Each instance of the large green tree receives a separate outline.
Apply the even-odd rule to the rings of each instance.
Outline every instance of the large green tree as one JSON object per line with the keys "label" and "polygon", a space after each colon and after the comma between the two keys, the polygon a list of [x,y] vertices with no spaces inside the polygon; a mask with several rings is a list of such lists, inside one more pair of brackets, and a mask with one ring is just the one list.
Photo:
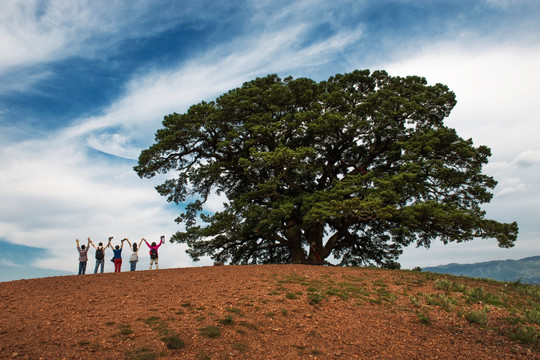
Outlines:
{"label": "large green tree", "polygon": [[[162,129],[157,131],[155,144],[141,153],[135,170],[140,177],[150,178],[159,173],[173,173],[174,177],[157,186],[158,192],[172,202],[186,206],[177,221],[185,223],[185,230],[174,234],[171,240],[188,244],[188,252],[194,260],[207,254],[217,261],[236,263],[273,263],[296,262],[319,263],[330,257],[345,265],[375,264],[383,266],[397,261],[403,247],[412,243],[427,247],[435,240],[460,242],[478,238],[495,238],[500,247],[512,247],[519,231],[516,223],[502,223],[487,219],[480,205],[490,201],[496,180],[482,173],[482,166],[488,162],[491,150],[485,146],[474,147],[472,140],[464,140],[442,122],[456,105],[455,94],[442,84],[430,85],[421,77],[392,77],[385,72],[364,70],[336,76],[319,83],[306,78],[280,78],[275,75],[254,79],[212,101],[192,105],[186,113],[165,116]],[[214,192],[226,194],[228,201],[223,210],[213,213],[203,212],[203,204]]]}

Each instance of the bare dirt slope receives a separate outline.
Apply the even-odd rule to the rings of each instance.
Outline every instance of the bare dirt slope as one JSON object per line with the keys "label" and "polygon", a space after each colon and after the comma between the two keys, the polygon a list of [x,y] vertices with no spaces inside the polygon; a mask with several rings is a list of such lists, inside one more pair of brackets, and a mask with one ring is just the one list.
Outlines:
{"label": "bare dirt slope", "polygon": [[489,310],[490,326],[483,326],[467,320],[465,314],[474,307],[486,307],[481,303],[468,305],[453,293],[455,305],[448,307],[426,303],[427,294],[442,294],[440,285],[436,288],[434,275],[407,271],[291,265],[204,267],[57,277],[0,283],[0,358],[33,359],[459,359],[485,359],[540,358],[537,347],[512,340],[495,324],[510,315],[502,308],[491,306]]}

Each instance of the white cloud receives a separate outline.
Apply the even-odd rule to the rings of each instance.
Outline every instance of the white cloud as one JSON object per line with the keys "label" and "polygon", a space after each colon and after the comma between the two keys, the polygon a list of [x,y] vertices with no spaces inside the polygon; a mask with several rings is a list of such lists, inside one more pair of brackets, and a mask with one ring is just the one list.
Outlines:
{"label": "white cloud", "polygon": [[523,192],[527,190],[527,184],[522,183],[521,179],[517,178],[505,178],[501,181],[500,181],[497,187],[498,190],[496,194],[498,196],[504,196],[510,194],[519,192]]}
{"label": "white cloud", "polygon": [[76,137],[88,134],[88,144],[95,149],[121,157],[134,158],[140,149],[133,147],[133,142],[148,142],[158,127],[164,115],[174,112],[182,113],[191,105],[204,100],[212,100],[217,96],[257,76],[283,72],[287,75],[300,68],[318,65],[323,62],[330,61],[331,54],[358,40],[362,34],[360,30],[350,33],[340,33],[313,44],[306,48],[297,47],[307,31],[303,26],[295,25],[291,27],[262,34],[260,38],[239,41],[234,44],[235,48],[230,44],[214,49],[200,58],[194,59],[176,68],[162,71],[153,70],[134,78],[125,86],[125,94],[103,111],[103,115],[85,119],[79,119],[76,125],[65,131],[67,135]]}
{"label": "white cloud", "polygon": [[538,151],[529,150],[521,153],[515,158],[514,162],[519,166],[528,167],[540,163],[540,151]]}
{"label": "white cloud", "polygon": [[[136,239],[144,236],[149,239],[158,237],[163,233],[168,237],[180,228],[172,221],[176,216],[175,210],[163,208],[163,199],[153,190],[151,181],[141,181],[131,169],[133,164],[129,162],[89,156],[78,142],[52,133],[48,138],[4,146],[0,151],[0,158],[4,159],[0,174],[0,197],[4,201],[0,211],[0,236],[14,243],[52,249],[50,258],[40,259],[36,266],[45,268],[69,270],[75,269],[76,255],[74,248],[74,238],[85,239],[89,236],[98,241],[103,241],[110,235],[120,238],[126,237]],[[173,261],[188,261],[186,256],[177,246],[173,252],[180,258]]]}

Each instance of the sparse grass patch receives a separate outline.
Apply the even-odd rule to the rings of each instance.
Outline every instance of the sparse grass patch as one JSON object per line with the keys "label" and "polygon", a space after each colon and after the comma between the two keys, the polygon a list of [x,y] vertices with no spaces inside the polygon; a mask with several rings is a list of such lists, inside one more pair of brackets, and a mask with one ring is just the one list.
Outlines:
{"label": "sparse grass patch", "polygon": [[435,295],[427,295],[427,303],[430,305],[435,305],[440,307],[444,310],[448,312],[450,312],[454,307],[456,302],[454,298],[446,296],[445,294],[439,294]]}
{"label": "sparse grass patch", "polygon": [[540,340],[540,332],[535,327],[531,326],[521,326],[514,329],[507,334],[511,339],[519,341],[526,344],[531,344],[538,345]]}
{"label": "sparse grass patch", "polygon": [[218,327],[212,326],[206,326],[206,327],[199,329],[199,333],[210,338],[215,338],[220,336],[221,335],[221,331]]}
{"label": "sparse grass patch", "polygon": [[159,321],[160,321],[160,317],[158,316],[152,316],[145,319],[145,323],[151,325],[149,324],[153,324]]}
{"label": "sparse grass patch", "polygon": [[255,324],[249,322],[243,321],[239,323],[240,325],[252,330],[257,330],[258,328],[259,327]]}
{"label": "sparse grass patch", "polygon": [[324,298],[324,296],[318,292],[313,292],[308,295],[308,300],[309,304],[313,305],[317,305],[321,303]]}
{"label": "sparse grass patch", "polygon": [[428,313],[426,312],[420,312],[419,310],[416,314],[421,324],[426,325],[431,325],[432,321],[432,320]]}
{"label": "sparse grass patch", "polygon": [[231,347],[235,350],[241,352],[245,352],[247,349],[248,348],[246,344],[241,343],[237,342],[235,342],[231,344]]}
{"label": "sparse grass patch", "polygon": [[128,336],[132,334],[133,334],[133,329],[132,331],[131,325],[127,324],[120,324],[119,327],[119,333],[116,335],[121,336]]}
{"label": "sparse grass patch", "polygon": [[286,295],[286,298],[289,299],[296,299],[297,297],[297,295],[296,294],[292,292],[288,292]]}
{"label": "sparse grass patch", "polygon": [[219,319],[219,323],[225,325],[232,325],[234,322],[234,320],[232,316],[230,315],[228,315],[221,319]]}
{"label": "sparse grass patch", "polygon": [[184,341],[180,339],[177,335],[168,335],[170,336],[166,336],[161,339],[164,343],[168,349],[179,349],[184,347],[185,345]]}
{"label": "sparse grass patch", "polygon": [[415,307],[420,308],[421,306],[421,301],[417,298],[413,296],[410,296],[409,299],[410,301]]}
{"label": "sparse grass patch", "polygon": [[151,351],[153,350],[144,347],[142,348],[131,351],[125,353],[125,356],[127,360],[154,360],[158,357]]}
{"label": "sparse grass patch", "polygon": [[226,311],[236,314],[239,316],[245,316],[242,313],[242,311],[240,309],[232,307],[226,307]]}
{"label": "sparse grass patch", "polygon": [[207,353],[202,349],[198,352],[196,359],[199,360],[209,360],[211,359],[209,355],[205,354]]}

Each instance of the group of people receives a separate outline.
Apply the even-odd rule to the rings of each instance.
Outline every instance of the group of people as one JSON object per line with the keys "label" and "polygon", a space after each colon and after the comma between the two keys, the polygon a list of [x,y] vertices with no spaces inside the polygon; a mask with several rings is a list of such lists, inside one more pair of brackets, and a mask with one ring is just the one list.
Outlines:
{"label": "group of people", "polygon": [[158,249],[164,242],[165,236],[161,236],[159,245],[156,242],[148,243],[144,237],[138,244],[135,241],[132,245],[128,238],[121,239],[121,244],[113,247],[112,243],[113,237],[109,237],[107,245],[105,247],[101,241],[96,247],[89,237],[87,245],[80,245],[79,240],[76,238],[77,247],[79,254],[79,268],[78,275],[82,275],[85,274],[88,260],[88,253],[91,244],[96,249],[95,256],[96,262],[94,272],[95,275],[98,271],[99,267],[101,267],[101,273],[104,273],[105,251],[109,246],[113,251],[113,257],[110,261],[114,262],[115,272],[120,272],[122,263],[122,250],[125,241],[130,245],[132,252],[129,260],[130,264],[130,271],[135,271],[138,260],[138,252],[143,241],[145,242],[149,249],[150,261],[150,271],[155,263],[155,269],[159,269],[158,258]]}

